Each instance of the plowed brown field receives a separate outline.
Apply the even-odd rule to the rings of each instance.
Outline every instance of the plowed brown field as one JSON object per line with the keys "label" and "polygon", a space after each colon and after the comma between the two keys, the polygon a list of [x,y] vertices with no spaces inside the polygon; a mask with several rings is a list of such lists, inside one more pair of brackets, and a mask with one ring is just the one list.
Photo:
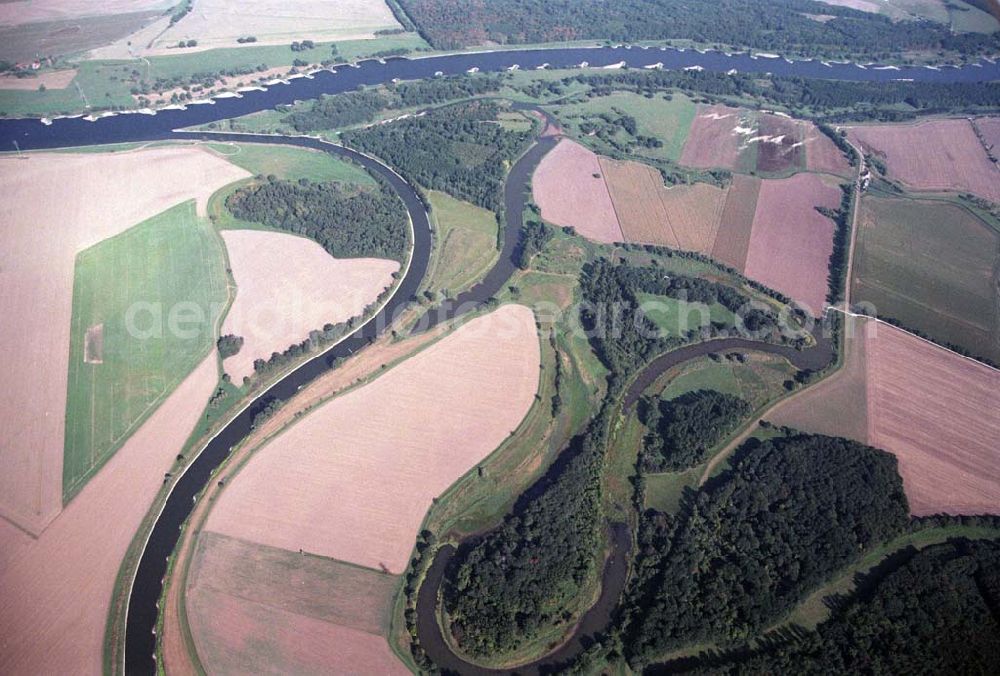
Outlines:
{"label": "plowed brown field", "polygon": [[693,122],[681,155],[680,164],[698,168],[722,168],[735,169],[739,161],[745,134],[737,133],[741,129],[749,129],[752,125],[746,111],[722,105],[706,106],[700,107]]}
{"label": "plowed brown field", "polygon": [[817,129],[814,125],[810,125],[805,138],[806,162],[807,169],[811,171],[824,172],[846,177],[851,176],[853,171],[846,157],[836,146],[831,139]]}
{"label": "plowed brown field", "polygon": [[626,241],[654,244],[675,248],[710,253],[719,228],[726,191],[704,183],[667,188],[663,183],[661,175],[654,167],[634,162],[624,162],[601,158],[601,164]]}
{"label": "plowed brown field", "polygon": [[761,181],[756,178],[741,174],[736,174],[733,179],[725,200],[719,229],[711,250],[712,257],[741,272],[744,270],[751,237]]}
{"label": "plowed brown field", "polygon": [[912,513],[922,515],[944,512],[953,514],[1000,513],[1000,464],[997,453],[1000,436],[1000,408],[995,399],[1000,387],[1000,372],[934,345],[894,327],[880,323],[875,331],[868,332],[866,349],[869,363],[868,415],[870,443],[896,454]]}
{"label": "plowed brown field", "polygon": [[885,162],[889,176],[916,190],[941,191],[966,191],[1000,203],[1000,169],[990,161],[969,120],[963,119],[949,119],[902,125],[878,125],[851,127],[849,132],[850,137],[862,146],[865,152],[874,154]]}

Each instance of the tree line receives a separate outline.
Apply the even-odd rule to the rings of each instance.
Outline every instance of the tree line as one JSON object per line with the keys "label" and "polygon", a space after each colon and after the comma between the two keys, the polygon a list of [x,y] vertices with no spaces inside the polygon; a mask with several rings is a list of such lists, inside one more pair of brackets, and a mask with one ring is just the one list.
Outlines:
{"label": "tree line", "polygon": [[383,159],[412,182],[431,189],[446,192],[457,198],[497,212],[501,209],[504,183],[509,166],[529,144],[532,137],[531,132],[518,132],[505,130],[498,122],[499,105],[491,101],[472,101],[433,110],[420,117],[412,117],[364,129],[345,132],[340,136],[346,145]]}
{"label": "tree line", "polygon": [[268,177],[264,180],[235,191],[226,199],[226,206],[233,216],[245,221],[260,223],[282,230],[306,236],[316,241],[333,257],[376,257],[404,261],[408,245],[407,214],[403,203],[381,177],[375,177],[379,184],[377,189],[362,189],[344,186],[334,182],[318,183],[303,179],[295,182]]}
{"label": "tree line", "polygon": [[[632,42],[647,40],[690,40],[719,47],[735,46],[817,57],[862,57],[874,59],[896,58],[908,52],[942,50],[963,55],[995,51],[1000,44],[997,35],[952,32],[949,26],[929,21],[892,21],[885,16],[807,0],[689,0],[682,3],[671,0],[622,0],[612,3],[600,0],[554,3],[549,0],[493,0],[487,3],[470,3],[459,0],[398,0],[426,40],[437,49],[453,49],[490,42],[505,44],[527,44],[586,39]],[[820,22],[816,16],[830,17]]]}

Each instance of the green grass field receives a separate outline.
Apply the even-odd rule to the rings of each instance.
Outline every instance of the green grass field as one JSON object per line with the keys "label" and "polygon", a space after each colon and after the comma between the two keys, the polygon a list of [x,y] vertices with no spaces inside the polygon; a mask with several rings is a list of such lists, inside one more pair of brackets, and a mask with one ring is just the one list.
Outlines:
{"label": "green grass field", "polygon": [[[629,92],[617,92],[608,96],[592,98],[582,102],[556,106],[554,112],[560,121],[567,126],[569,132],[580,135],[580,123],[606,115],[616,118],[623,114],[632,116],[636,119],[638,134],[659,139],[664,143],[661,148],[641,148],[636,152],[642,156],[656,159],[678,161],[696,111],[696,105],[684,94],[675,93],[668,102],[662,94],[650,98]],[[620,128],[614,138],[624,141],[628,139],[628,133]]]}
{"label": "green grass field", "polygon": [[679,337],[691,330],[697,332],[715,322],[731,325],[735,322],[735,315],[718,302],[708,306],[701,303],[694,303],[654,294],[643,293],[638,295],[641,306],[649,319],[659,327],[666,337]]}
{"label": "green grass field", "polygon": [[[225,257],[221,241],[206,221],[197,218],[193,201],[177,206],[78,254],[75,269],[63,481],[64,500],[69,500],[212,349],[219,320],[228,301]],[[91,351],[85,363],[85,336],[95,326],[102,326],[103,347]]]}
{"label": "green grass field", "polygon": [[487,272],[499,255],[497,248],[498,226],[494,213],[437,191],[427,191],[432,207],[432,219],[435,226],[435,250],[425,288],[433,292],[443,292],[452,297],[471,286]]}
{"label": "green grass field", "polygon": [[996,338],[1000,322],[1000,301],[995,282],[1000,263],[1000,234],[962,207],[950,202],[867,196],[863,199],[852,285],[853,301],[872,303],[880,316],[893,318],[940,341],[958,345],[975,354],[1000,361],[1000,345]]}
{"label": "green grass field", "polygon": [[366,171],[359,166],[325,152],[289,146],[236,143],[212,143],[208,146],[225,157],[228,161],[256,175],[275,175],[280,178],[294,181],[303,178],[318,182],[336,181],[374,187],[375,181]]}

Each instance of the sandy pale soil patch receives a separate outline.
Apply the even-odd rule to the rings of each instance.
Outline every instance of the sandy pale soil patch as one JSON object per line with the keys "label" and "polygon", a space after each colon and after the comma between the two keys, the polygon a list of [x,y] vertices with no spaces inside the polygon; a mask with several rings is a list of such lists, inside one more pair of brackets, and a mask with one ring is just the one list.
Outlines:
{"label": "sandy pale soil patch", "polygon": [[828,285],[829,258],[832,252],[835,223],[815,210],[816,205],[834,209],[840,205],[841,191],[815,174],[803,173],[787,179],[763,180],[755,213],[745,269],[745,275],[777,290],[801,304],[815,316],[819,316],[824,308]]}
{"label": "sandy pale soil patch", "polygon": [[805,432],[850,438],[862,443],[869,443],[868,434],[867,401],[868,361],[866,351],[866,335],[870,325],[874,331],[875,324],[854,317],[844,317],[844,330],[846,345],[845,362],[840,370],[823,381],[780,403],[765,416],[768,421],[780,426],[788,426]]}
{"label": "sandy pale soil patch", "polygon": [[115,15],[160,10],[164,10],[176,4],[176,0],[110,0],[98,3],[85,0],[16,0],[12,2],[0,2],[0,25],[21,25],[29,23],[70,20],[85,17]]}
{"label": "sandy pale soil patch", "polygon": [[754,218],[761,184],[760,179],[742,174],[735,174],[726,196],[719,228],[711,250],[711,257],[741,272],[744,270],[753,227]]}
{"label": "sandy pale soil patch", "polygon": [[[264,670],[279,673],[322,673],[331,669],[338,673],[373,673],[398,672],[402,667],[392,655],[383,637],[388,630],[393,594],[400,577],[328,559],[246,542],[209,532],[202,532],[187,578],[186,599],[187,616],[199,657],[209,673],[236,673],[252,665],[254,673]],[[302,640],[283,640],[304,631],[316,632],[323,640],[303,650]]]}
{"label": "sandy pale soil patch", "polygon": [[7,319],[0,324],[0,358],[6,366],[6,376],[0,386],[0,514],[37,534],[59,511],[62,497],[62,466],[74,266],[76,253],[192,197],[197,198],[202,212],[210,194],[226,184],[249,175],[245,171],[197,147],[166,147],[124,153],[31,154],[28,159],[0,158],[0,219],[5,233],[0,252],[0,314]]}
{"label": "sandy pale soil patch", "polygon": [[533,175],[532,184],[534,198],[540,208],[544,219],[559,226],[571,226],[581,235],[595,241],[609,243],[623,240],[622,233],[597,154],[572,141],[563,139],[543,159]]}
{"label": "sandy pale soil patch", "polygon": [[0,89],[17,90],[37,90],[41,84],[48,89],[66,89],[78,73],[75,69],[64,70],[43,72],[36,77],[26,78],[21,78],[10,76],[0,76]]}
{"label": "sandy pale soil patch", "polygon": [[532,312],[524,306],[510,305],[476,319],[364,387],[349,392],[309,414],[261,449],[222,493],[207,522],[205,529],[254,542],[319,555],[398,573],[404,570],[422,519],[433,499],[490,453],[515,429],[532,404],[538,381],[540,352]]}
{"label": "sandy pale soil patch", "polygon": [[870,444],[896,454],[912,513],[922,515],[944,512],[954,514],[1000,513],[1000,463],[998,459],[998,440],[1000,436],[1000,410],[995,397],[1000,388],[1000,372],[929,343],[888,325],[878,324],[877,330],[868,332],[866,349],[869,362],[868,414]]}
{"label": "sandy pale soil patch", "polygon": [[634,162],[623,162],[602,158],[600,162],[626,241],[663,245],[668,247],[710,253],[718,231],[726,194],[725,190],[703,183],[666,188],[659,172],[654,167]]}
{"label": "sandy pale soil patch", "polygon": [[[282,44],[309,39],[317,42],[325,41],[373,38],[376,30],[400,28],[385,0],[298,0],[292,3],[275,0],[198,0],[191,12],[167,30],[145,54],[176,54],[221,47],[239,47],[238,37],[255,36],[258,41],[247,46],[266,44]],[[197,39],[197,48],[167,49],[180,41]]]}
{"label": "sandy pale soil patch", "polygon": [[752,125],[748,119],[746,111],[721,105],[700,106],[693,122],[681,155],[680,164],[698,168],[735,168],[740,157],[743,140],[746,135],[741,131],[748,131]]}
{"label": "sandy pale soil patch", "polygon": [[902,125],[877,125],[852,127],[849,131],[850,138],[862,146],[864,152],[873,154],[884,161],[890,178],[895,179],[916,190],[942,191],[967,191],[996,202],[1000,202],[1000,169],[990,161],[969,120],[963,119],[949,119]]}
{"label": "sandy pale soil patch", "polygon": [[7,543],[13,532],[0,528],[0,550],[17,549],[0,571],[0,647],[0,674],[101,674],[104,631],[114,582],[122,559],[135,532],[178,453],[191,432],[218,381],[216,356],[210,355],[196,368],[37,539],[27,544],[17,539]]}
{"label": "sandy pale soil patch", "polygon": [[310,331],[322,329],[325,324],[337,324],[359,315],[392,283],[392,274],[400,268],[399,262],[375,258],[335,259],[314,241],[290,234],[250,230],[226,230],[222,234],[237,287],[236,298],[223,324],[222,333],[241,336],[246,340],[239,353],[225,361],[224,368],[237,384],[254,373],[254,359],[268,359],[273,352],[282,352],[291,345],[307,339]]}

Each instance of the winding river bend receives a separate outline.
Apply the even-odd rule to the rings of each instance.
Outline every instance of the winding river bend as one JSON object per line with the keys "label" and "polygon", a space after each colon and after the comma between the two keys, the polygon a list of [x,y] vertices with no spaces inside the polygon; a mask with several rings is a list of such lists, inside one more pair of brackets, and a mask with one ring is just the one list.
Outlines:
{"label": "winding river bend", "polygon": [[[415,294],[426,271],[431,245],[430,227],[421,200],[412,187],[386,165],[353,151],[309,138],[226,134],[178,133],[174,130],[265,110],[280,105],[400,79],[416,79],[472,71],[497,72],[509,69],[564,68],[587,64],[591,69],[627,66],[634,68],[701,69],[716,72],[740,71],[859,81],[979,82],[1000,80],[1000,64],[989,60],[961,67],[884,67],[810,61],[790,61],[777,57],[661,48],[586,47],[455,54],[413,59],[370,60],[275,85],[264,91],[249,91],[238,97],[212,100],[152,114],[117,114],[90,121],[77,116],[53,120],[49,126],[36,119],[0,119],[0,148],[30,150],[174,139],[196,139],[288,144],[321,150],[349,158],[385,178],[402,199],[413,223],[414,245],[411,263],[394,293],[376,317],[322,355],[314,358],[276,382],[214,438],[179,478],[153,528],[139,563],[129,597],[123,665],[127,673],[155,673],[155,629],[158,601],[169,556],[178,541],[180,527],[193,507],[193,500],[210,479],[212,472],[249,431],[251,422],[267,397],[287,398],[328,369],[334,361],[358,351],[388,327],[389,321]],[[429,320],[437,322],[484,301],[501,288],[513,271],[523,205],[524,181],[545,150],[544,145],[531,148],[512,170],[511,184],[522,199],[519,205],[510,191],[505,197],[507,229],[501,260],[484,282],[459,299],[457,307]],[[602,598],[616,599],[626,576],[607,578]],[[728,348],[713,344],[705,353]],[[669,369],[667,355],[657,368]],[[425,647],[434,639],[422,634]],[[607,617],[593,617],[603,627]]]}

